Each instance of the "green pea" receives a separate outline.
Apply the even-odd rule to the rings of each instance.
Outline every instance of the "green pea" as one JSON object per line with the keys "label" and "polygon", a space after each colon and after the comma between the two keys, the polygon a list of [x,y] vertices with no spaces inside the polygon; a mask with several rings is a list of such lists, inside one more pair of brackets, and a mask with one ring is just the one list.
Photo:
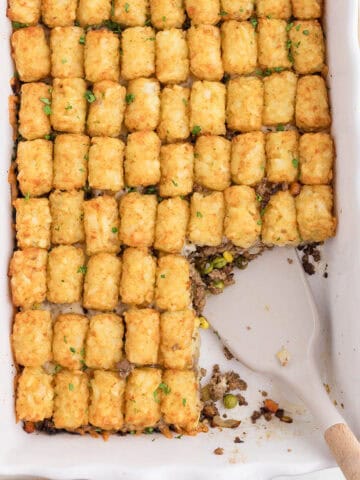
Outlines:
{"label": "green pea", "polygon": [[214,281],[214,284],[213,284],[215,288],[220,289],[222,289],[220,290],[224,289],[224,282],[220,280],[218,280]]}
{"label": "green pea", "polygon": [[227,265],[227,261],[222,257],[216,257],[212,262],[212,264],[213,268],[220,269]]}
{"label": "green pea", "polygon": [[237,267],[242,270],[246,269],[248,265],[248,260],[245,258],[241,256],[240,256],[236,258],[235,262]]}
{"label": "green pea", "polygon": [[223,399],[224,407],[227,409],[231,409],[235,408],[238,404],[238,400],[236,396],[232,394],[228,394],[223,397]]}

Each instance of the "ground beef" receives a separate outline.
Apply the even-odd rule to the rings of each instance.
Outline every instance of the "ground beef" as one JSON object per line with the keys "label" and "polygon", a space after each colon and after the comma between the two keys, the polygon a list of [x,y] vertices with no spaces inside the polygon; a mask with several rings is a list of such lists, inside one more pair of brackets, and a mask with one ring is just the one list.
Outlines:
{"label": "ground beef", "polygon": [[284,191],[288,190],[288,184],[284,182],[280,183],[270,183],[267,179],[263,179],[258,185],[255,189],[260,206],[262,211],[265,209],[270,199],[270,197],[279,191]]}
{"label": "ground beef", "polygon": [[119,372],[119,374],[122,378],[126,378],[131,372],[134,368],[135,368],[133,364],[131,364],[128,360],[124,359],[122,360],[116,364],[116,367]]}
{"label": "ground beef", "polygon": [[305,272],[309,275],[313,275],[315,272],[315,266],[313,262],[318,263],[321,259],[321,253],[318,247],[319,247],[320,243],[311,243],[313,244],[302,245],[297,248],[302,254],[301,261]]}
{"label": "ground beef", "polygon": [[217,406],[213,403],[215,402],[210,402],[206,404],[205,404],[203,408],[202,413],[204,417],[211,420],[212,419],[217,415],[219,415],[219,412]]}
{"label": "ground beef", "polygon": [[197,315],[200,316],[205,306],[206,300],[206,285],[203,281],[200,274],[197,270],[193,264],[191,264],[190,267],[191,282],[192,294],[192,299],[193,307]]}

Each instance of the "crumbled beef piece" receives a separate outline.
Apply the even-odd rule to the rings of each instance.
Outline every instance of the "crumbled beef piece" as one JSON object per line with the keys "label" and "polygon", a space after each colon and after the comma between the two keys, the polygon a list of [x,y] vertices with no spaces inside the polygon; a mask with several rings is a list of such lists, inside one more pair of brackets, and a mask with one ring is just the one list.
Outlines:
{"label": "crumbled beef piece", "polygon": [[135,368],[133,364],[131,364],[128,360],[124,359],[125,360],[122,360],[116,364],[116,368],[118,369],[119,373],[119,374],[122,378],[126,378],[131,372],[134,368]]}
{"label": "crumbled beef piece", "polygon": [[230,351],[229,351],[227,347],[224,347],[223,351],[224,351],[225,358],[228,360],[230,360],[234,358],[234,357]]}
{"label": "crumbled beef piece", "polygon": [[225,376],[228,387],[227,392],[229,392],[237,389],[243,391],[247,389],[247,383],[243,380],[240,377],[238,373],[232,371],[225,373]]}
{"label": "crumbled beef piece", "polygon": [[311,260],[311,256],[315,263],[320,262],[321,258],[321,253],[318,248],[321,243],[313,243],[311,244],[301,245],[297,248],[303,254],[301,259],[304,270],[307,274],[312,275],[315,273],[315,267]]}
{"label": "crumbled beef piece", "polygon": [[280,408],[276,411],[275,416],[280,419],[284,416],[284,409],[280,409]]}
{"label": "crumbled beef piece", "polygon": [[237,395],[238,401],[239,406],[247,406],[248,404],[248,403],[243,395],[239,394]]}
{"label": "crumbled beef piece", "polygon": [[273,415],[272,414],[271,412],[265,412],[263,415],[266,421],[270,421],[271,420]]}
{"label": "crumbled beef piece", "polygon": [[238,437],[235,437],[234,442],[234,443],[238,444],[243,443],[245,442],[241,440],[240,437],[236,436]]}
{"label": "crumbled beef piece", "polygon": [[36,423],[36,430],[44,432],[50,435],[58,434],[59,433],[65,431],[60,429],[55,428],[54,422],[50,419],[44,419],[43,421],[39,422]]}
{"label": "crumbled beef piece", "polygon": [[212,401],[211,403],[205,404],[203,408],[202,413],[205,418],[211,419],[217,415],[219,415],[219,412],[217,407]]}
{"label": "crumbled beef piece", "polygon": [[270,183],[265,177],[258,185],[255,190],[256,191],[258,202],[259,200],[261,210],[265,209],[272,195],[273,195],[279,191],[284,191],[288,189],[288,184],[284,182],[282,183]]}
{"label": "crumbled beef piece", "polygon": [[223,455],[224,451],[224,449],[219,447],[215,449],[214,452],[215,455]]}
{"label": "crumbled beef piece", "polygon": [[205,306],[206,300],[206,285],[203,281],[200,274],[192,264],[190,267],[191,282],[192,290],[192,299],[193,307],[196,313],[196,314],[200,316]]}
{"label": "crumbled beef piece", "polygon": [[261,417],[261,413],[258,411],[253,411],[252,415],[251,416],[251,420],[253,424],[255,424],[257,420]]}
{"label": "crumbled beef piece", "polygon": [[315,273],[315,269],[314,265],[310,262],[309,263],[309,259],[308,255],[303,255],[302,260],[302,265],[304,269],[304,270],[308,275],[312,275]]}

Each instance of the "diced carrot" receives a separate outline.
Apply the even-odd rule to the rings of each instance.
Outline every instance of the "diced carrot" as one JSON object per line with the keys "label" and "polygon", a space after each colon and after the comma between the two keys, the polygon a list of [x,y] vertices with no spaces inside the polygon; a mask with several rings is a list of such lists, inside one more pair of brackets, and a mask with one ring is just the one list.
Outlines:
{"label": "diced carrot", "polygon": [[279,404],[271,399],[267,399],[265,400],[264,401],[264,407],[269,411],[275,414],[279,407]]}

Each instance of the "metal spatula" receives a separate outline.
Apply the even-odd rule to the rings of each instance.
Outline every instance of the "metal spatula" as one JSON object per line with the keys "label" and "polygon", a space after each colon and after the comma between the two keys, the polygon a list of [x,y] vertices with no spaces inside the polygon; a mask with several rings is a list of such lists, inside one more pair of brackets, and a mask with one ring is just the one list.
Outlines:
{"label": "metal spatula", "polygon": [[291,386],[313,414],[318,424],[323,430],[325,438],[336,460],[347,479],[360,480],[360,444],[332,403],[325,391],[318,373],[314,358],[319,332],[319,323],[317,310],[295,249],[278,248],[264,253],[260,259],[250,263],[246,271],[236,274],[236,284],[226,288],[221,295],[208,297],[205,314],[214,329],[218,331],[225,345],[236,358],[252,369],[276,377]]}

